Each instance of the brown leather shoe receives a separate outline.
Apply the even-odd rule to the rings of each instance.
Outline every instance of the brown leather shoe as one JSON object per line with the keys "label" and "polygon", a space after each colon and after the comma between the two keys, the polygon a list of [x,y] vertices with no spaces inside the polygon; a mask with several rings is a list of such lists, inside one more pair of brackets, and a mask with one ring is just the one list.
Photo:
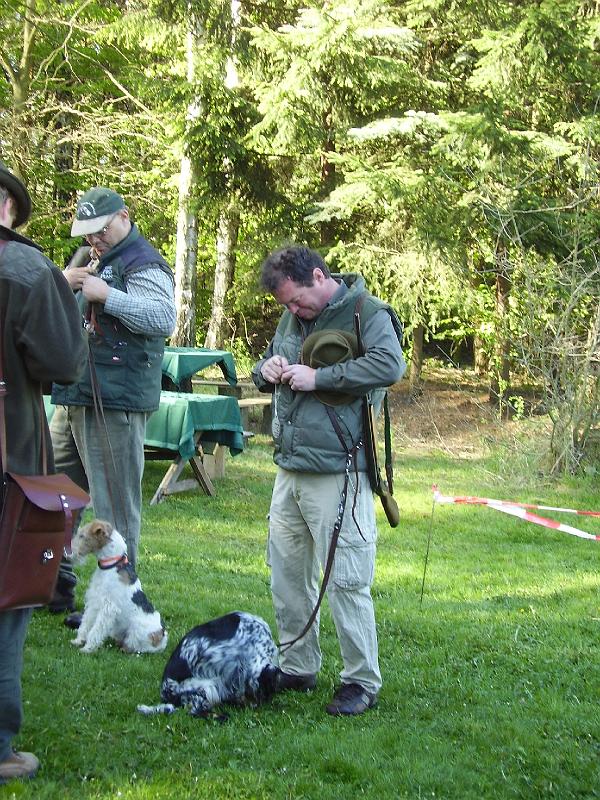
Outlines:
{"label": "brown leather shoe", "polygon": [[313,690],[316,686],[317,679],[315,674],[291,674],[280,671],[277,678],[276,690],[277,692],[289,690],[296,691],[307,692]]}
{"label": "brown leather shoe", "polygon": [[40,763],[36,756],[28,752],[21,752],[13,751],[7,759],[0,763],[0,783],[5,783],[11,780],[18,779],[28,779],[33,778],[39,769]]}
{"label": "brown leather shoe", "polygon": [[377,702],[377,694],[372,694],[356,683],[342,684],[336,691],[330,704],[326,706],[327,713],[333,715],[358,715],[375,706]]}

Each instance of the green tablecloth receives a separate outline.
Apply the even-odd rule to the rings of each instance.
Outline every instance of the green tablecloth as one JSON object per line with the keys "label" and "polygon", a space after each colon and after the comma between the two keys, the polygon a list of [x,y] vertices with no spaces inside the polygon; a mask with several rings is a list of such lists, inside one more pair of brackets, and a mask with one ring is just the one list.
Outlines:
{"label": "green tablecloth", "polygon": [[162,362],[162,372],[180,387],[181,381],[214,364],[218,364],[226,380],[234,386],[237,382],[234,359],[231,353],[227,351],[185,347],[166,347]]}
{"label": "green tablecloth", "polygon": [[[178,453],[187,460],[195,454],[194,435],[196,431],[202,431],[201,443],[218,443],[229,448],[232,455],[238,455],[244,449],[243,428],[238,403],[235,397],[169,392],[161,392],[160,408],[150,416],[147,424],[145,444],[150,447],[165,448]],[[50,398],[45,395],[44,399],[48,421],[52,418],[54,407],[50,402]]]}
{"label": "green tablecloth", "polygon": [[194,433],[202,430],[201,443],[218,443],[229,448],[232,455],[238,455],[244,449],[243,428],[237,398],[225,396],[181,393],[162,391],[159,409],[150,418],[147,425],[145,443],[149,447],[164,448],[179,452],[183,458],[188,459],[195,454]]}

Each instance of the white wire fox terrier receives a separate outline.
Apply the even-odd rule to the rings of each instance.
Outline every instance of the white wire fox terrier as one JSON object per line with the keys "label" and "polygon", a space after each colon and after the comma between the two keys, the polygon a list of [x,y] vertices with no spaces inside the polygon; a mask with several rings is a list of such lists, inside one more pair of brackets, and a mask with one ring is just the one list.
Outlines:
{"label": "white wire fox terrier", "polygon": [[126,543],[120,533],[107,521],[96,520],[80,527],[72,543],[73,563],[82,564],[88,555],[94,554],[97,559],[98,567],[93,574],[85,596],[85,605],[82,619],[76,638],[70,641],[85,653],[93,653],[110,637],[127,653],[159,652],[164,650],[167,644],[168,635],[162,624],[160,614],[155,610],[143,591],[138,577],[128,560]]}
{"label": "white wire fox terrier", "polygon": [[[263,619],[244,612],[236,611],[207,622],[192,629],[181,639],[171,656],[164,670],[161,686],[161,698],[164,703],[154,706],[138,705],[137,710],[143,714],[170,714],[180,707],[186,707],[191,715],[197,717],[211,717],[214,706],[223,703],[242,705],[246,703],[257,705],[270,699],[277,690],[280,671],[277,665],[277,648],[268,625]],[[216,717],[222,721],[228,717],[222,713]]]}

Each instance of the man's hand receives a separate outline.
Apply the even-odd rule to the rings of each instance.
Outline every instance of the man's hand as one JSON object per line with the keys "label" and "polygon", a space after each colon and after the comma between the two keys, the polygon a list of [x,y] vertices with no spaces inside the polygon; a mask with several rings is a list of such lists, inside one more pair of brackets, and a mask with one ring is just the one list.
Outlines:
{"label": "man's hand", "polygon": [[100,278],[88,274],[84,279],[82,283],[82,292],[85,298],[91,302],[96,302],[105,303],[109,293],[110,288],[106,282]]}
{"label": "man's hand", "polygon": [[95,270],[95,268],[91,263],[83,267],[72,267],[67,269],[62,273],[73,291],[81,290],[84,280],[92,274]]}
{"label": "man's hand", "polygon": [[276,355],[265,361],[261,368],[261,374],[266,381],[273,384],[277,384],[281,383],[281,377],[283,369],[288,367],[288,362],[286,358],[280,355]]}
{"label": "man's hand", "polygon": [[301,391],[305,392],[314,391],[316,387],[316,370],[308,366],[299,364],[287,365],[281,372],[281,383],[288,383],[291,389],[295,391]]}

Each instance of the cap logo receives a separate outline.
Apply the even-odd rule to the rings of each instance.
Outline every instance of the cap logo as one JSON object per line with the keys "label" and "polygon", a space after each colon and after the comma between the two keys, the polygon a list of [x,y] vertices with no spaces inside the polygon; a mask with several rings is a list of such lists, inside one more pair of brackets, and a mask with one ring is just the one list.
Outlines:
{"label": "cap logo", "polygon": [[84,202],[79,206],[78,213],[80,217],[82,216],[92,218],[96,215],[94,205],[88,202]]}

